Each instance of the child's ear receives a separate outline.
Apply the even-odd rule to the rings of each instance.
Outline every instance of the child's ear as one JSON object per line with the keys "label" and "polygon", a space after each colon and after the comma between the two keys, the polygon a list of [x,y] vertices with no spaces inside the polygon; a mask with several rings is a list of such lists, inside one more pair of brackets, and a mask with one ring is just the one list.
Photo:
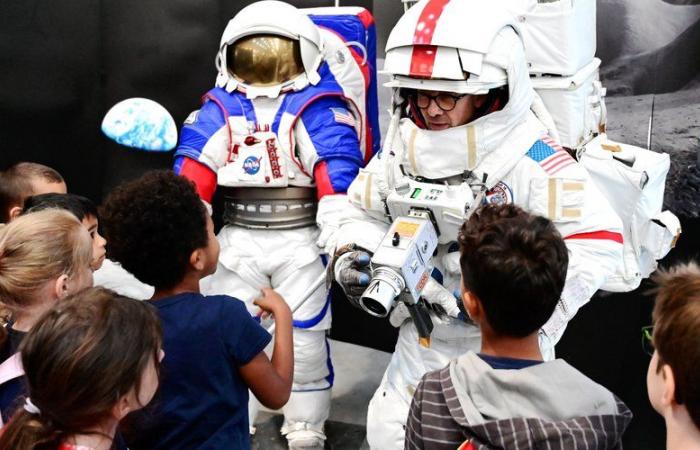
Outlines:
{"label": "child's ear", "polygon": [[21,206],[17,205],[12,207],[9,211],[9,220],[10,222],[18,217],[21,213],[23,209]]}
{"label": "child's ear", "polygon": [[470,291],[463,289],[461,294],[463,303],[466,311],[469,316],[474,322],[479,323],[482,315],[482,310],[481,305],[476,296]]}
{"label": "child's ear", "polygon": [[62,299],[66,297],[68,293],[69,285],[68,287],[69,277],[65,274],[60,275],[55,281],[54,286],[54,293],[57,299]]}
{"label": "child's ear", "polygon": [[664,385],[663,389],[663,393],[661,401],[664,406],[671,406],[676,405],[675,396],[675,380],[673,372],[671,366],[667,364],[663,364],[661,368],[662,373],[661,373]]}
{"label": "child's ear", "polygon": [[198,248],[193,251],[190,256],[189,260],[190,264],[195,270],[199,271],[203,271],[205,267],[205,260],[204,249]]}
{"label": "child's ear", "polygon": [[112,409],[112,415],[118,422],[131,412],[133,408],[129,399],[129,395],[134,395],[132,394],[127,394],[119,398],[117,402]]}

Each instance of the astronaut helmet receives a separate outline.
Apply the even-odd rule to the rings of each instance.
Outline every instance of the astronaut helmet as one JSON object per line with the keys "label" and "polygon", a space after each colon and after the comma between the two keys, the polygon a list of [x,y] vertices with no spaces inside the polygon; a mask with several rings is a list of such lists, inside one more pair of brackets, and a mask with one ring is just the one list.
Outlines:
{"label": "astronaut helmet", "polygon": [[222,36],[216,59],[216,64],[218,71],[216,86],[225,89],[229,92],[236,90],[246,93],[248,98],[255,98],[261,96],[275,98],[281,93],[300,90],[310,84],[315,85],[320,81],[318,69],[322,59],[322,40],[318,29],[308,16],[292,5],[280,1],[267,0],[254,3],[244,8],[230,20]]}
{"label": "astronaut helmet", "polygon": [[[514,66],[519,66],[520,77],[528,75],[522,42],[518,34],[518,28],[512,15],[492,0],[421,0],[405,12],[391,32],[387,42],[384,72],[390,76],[390,81],[385,85],[401,91],[394,98],[405,100],[408,93],[419,91],[433,91],[439,93],[451,93],[454,99],[469,95],[499,94],[499,105],[487,104],[481,114],[501,107],[512,98],[511,73]],[[431,98],[441,108],[440,99],[434,94]],[[445,104],[448,108],[455,105],[445,96]]]}

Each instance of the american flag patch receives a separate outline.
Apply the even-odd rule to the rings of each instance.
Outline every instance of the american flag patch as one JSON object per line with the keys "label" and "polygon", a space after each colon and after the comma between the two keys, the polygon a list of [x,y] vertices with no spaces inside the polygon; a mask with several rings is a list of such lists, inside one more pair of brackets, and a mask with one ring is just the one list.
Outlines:
{"label": "american flag patch", "polygon": [[567,152],[550,137],[545,135],[533,145],[527,154],[530,158],[539,163],[542,168],[551,176],[568,166],[576,162]]}
{"label": "american flag patch", "polygon": [[355,120],[348,110],[341,108],[330,108],[330,109],[334,116],[335,122],[348,125],[355,128]]}

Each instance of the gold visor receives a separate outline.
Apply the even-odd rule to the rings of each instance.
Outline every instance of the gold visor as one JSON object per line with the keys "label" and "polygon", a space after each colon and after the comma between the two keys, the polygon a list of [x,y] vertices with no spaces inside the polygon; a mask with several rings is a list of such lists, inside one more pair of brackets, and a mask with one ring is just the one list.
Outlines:
{"label": "gold visor", "polygon": [[275,35],[252,35],[239,40],[228,48],[227,58],[229,70],[234,77],[245,84],[262,87],[272,86],[286,82],[296,77],[304,72],[299,46],[299,41]]}

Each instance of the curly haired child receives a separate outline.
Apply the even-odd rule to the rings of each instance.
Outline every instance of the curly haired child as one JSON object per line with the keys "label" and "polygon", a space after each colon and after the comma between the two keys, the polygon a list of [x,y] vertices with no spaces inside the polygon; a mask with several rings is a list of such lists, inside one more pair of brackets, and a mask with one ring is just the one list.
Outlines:
{"label": "curly haired child", "polygon": [[272,290],[264,290],[256,304],[275,317],[276,327],[273,355],[270,361],[263,350],[270,341],[270,335],[251,317],[242,301],[226,296],[202,296],[199,289],[199,280],[215,271],[219,250],[211,219],[191,182],[168,171],[152,171],[135,180],[118,187],[109,195],[102,209],[102,221],[112,257],[141,281],[156,287],[151,303],[158,309],[164,332],[164,350],[168,357],[164,360],[162,385],[153,406],[128,421],[128,431],[125,436],[130,449],[250,449],[247,407],[249,388],[264,405],[276,409],[284,405],[290,395],[293,371],[292,327],[291,312],[282,298]]}

